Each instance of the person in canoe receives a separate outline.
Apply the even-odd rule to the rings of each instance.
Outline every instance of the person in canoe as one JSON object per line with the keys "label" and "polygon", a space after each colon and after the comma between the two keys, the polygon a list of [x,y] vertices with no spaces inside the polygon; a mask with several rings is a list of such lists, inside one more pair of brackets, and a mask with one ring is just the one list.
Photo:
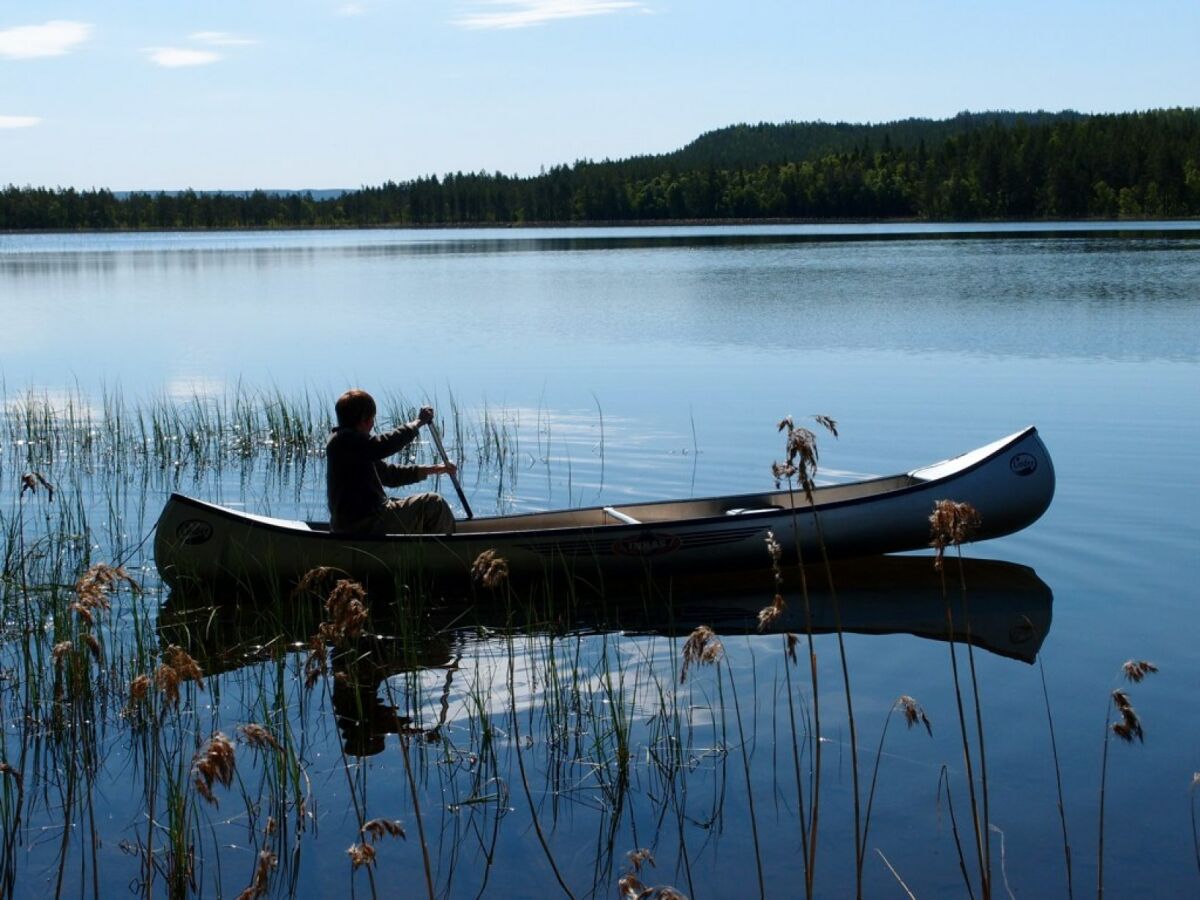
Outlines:
{"label": "person in canoe", "polygon": [[385,458],[402,450],[414,441],[421,427],[434,421],[433,407],[422,407],[416,419],[383,434],[374,434],[376,404],[370,393],[354,388],[338,398],[335,407],[337,422],[327,444],[327,490],[331,532],[366,534],[407,533],[449,534],[455,530],[455,521],[448,503],[434,491],[401,498],[389,497],[383,489],[416,483],[432,475],[456,473],[454,463],[427,465],[398,465],[385,462]]}

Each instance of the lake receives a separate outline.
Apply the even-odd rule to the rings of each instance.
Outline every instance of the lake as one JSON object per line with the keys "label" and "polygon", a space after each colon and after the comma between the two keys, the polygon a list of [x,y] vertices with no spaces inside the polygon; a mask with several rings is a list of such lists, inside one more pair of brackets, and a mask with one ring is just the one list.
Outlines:
{"label": "lake", "polygon": [[[623,876],[697,897],[804,895],[850,896],[860,876],[865,896],[981,896],[981,855],[972,820],[988,835],[992,896],[1089,894],[1187,896],[1200,892],[1200,786],[1200,655],[1200,224],[1122,224],[884,225],[38,235],[0,235],[0,364],[5,416],[0,433],[0,524],[4,537],[0,817],[5,821],[0,880],[7,895],[169,893],[325,896],[337,892],[473,897],[612,896]],[[765,635],[754,616],[776,592],[770,573],[643,585],[591,603],[559,584],[532,596],[407,594],[371,605],[371,638],[307,646],[322,617],[319,598],[188,604],[158,583],[151,552],[154,521],[172,490],[257,512],[310,518],[324,515],[323,441],[335,397],[352,385],[377,394],[384,424],[435,404],[476,513],[766,490],[784,447],[775,425],[786,415],[818,431],[821,481],[904,472],[1035,424],[1054,459],[1058,492],[1047,514],[1025,532],[961,548],[974,643],[945,641],[943,588],[928,553],[866,562],[811,572],[815,692],[796,572],[784,572],[785,616]],[[71,585],[94,562],[123,562],[142,593],[117,578],[94,605]],[[724,647],[720,662],[681,668],[688,634],[711,624]],[[1145,740],[1120,741],[1113,690],[1125,691]],[[898,696],[914,697],[931,723],[905,729]],[[171,646],[183,647],[206,671],[202,691]],[[964,594],[955,562],[946,597],[962,619]],[[232,741],[236,770],[222,770],[218,730]],[[1128,659],[1157,667],[1136,683],[1121,672]],[[814,413],[837,419],[837,439],[812,423]],[[842,612],[844,657],[831,621],[835,598]]]}

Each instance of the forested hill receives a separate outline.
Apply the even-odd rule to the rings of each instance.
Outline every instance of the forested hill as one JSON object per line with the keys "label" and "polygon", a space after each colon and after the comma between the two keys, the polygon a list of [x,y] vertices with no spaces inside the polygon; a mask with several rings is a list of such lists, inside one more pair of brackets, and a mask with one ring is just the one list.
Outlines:
{"label": "forested hill", "polygon": [[913,118],[876,124],[806,122],[739,124],[704,134],[680,150],[662,156],[646,158],[650,162],[664,162],[678,168],[739,168],[818,159],[826,155],[853,152],[859,148],[914,150],[923,142],[928,145],[939,144],[950,138],[993,126],[1012,127],[1020,120],[1029,125],[1078,120],[1084,116],[1072,111],[1053,113],[1040,111],[1031,113],[1005,112],[961,113],[951,119],[939,120]]}
{"label": "forested hill", "polygon": [[708,133],[673,154],[559,166],[529,178],[476,172],[424,177],[318,198],[306,193],[133,193],[119,198],[110,191],[16,187],[0,190],[0,230],[61,229],[233,228],[778,219],[923,219],[927,220],[1155,217],[1200,217],[1200,108],[1099,115],[1060,112],[963,114],[943,121],[912,119],[873,125],[810,123],[740,125]]}

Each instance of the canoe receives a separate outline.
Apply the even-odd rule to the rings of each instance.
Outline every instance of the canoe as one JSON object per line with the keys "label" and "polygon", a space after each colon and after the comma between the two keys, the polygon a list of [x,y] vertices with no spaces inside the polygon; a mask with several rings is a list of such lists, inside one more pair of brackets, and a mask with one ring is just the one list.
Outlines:
{"label": "canoe", "polygon": [[770,566],[765,537],[773,531],[787,562],[820,559],[822,552],[834,559],[914,550],[929,547],[930,517],[936,502],[945,499],[972,504],[982,516],[975,540],[995,538],[1020,530],[1037,520],[1052,501],[1056,481],[1051,459],[1035,428],[1030,427],[965,454],[896,475],[816,487],[811,503],[802,490],[783,490],[696,499],[671,500],[475,518],[458,522],[454,535],[351,535],[331,533],[326,522],[287,520],[241,512],[174,493],[168,500],[156,528],[155,560],[162,579],[172,586],[191,580],[229,579],[240,582],[293,581],[317,566],[334,567],[363,580],[466,577],[479,554],[490,549],[507,560],[510,576],[545,576],[563,571],[571,578],[752,569]]}

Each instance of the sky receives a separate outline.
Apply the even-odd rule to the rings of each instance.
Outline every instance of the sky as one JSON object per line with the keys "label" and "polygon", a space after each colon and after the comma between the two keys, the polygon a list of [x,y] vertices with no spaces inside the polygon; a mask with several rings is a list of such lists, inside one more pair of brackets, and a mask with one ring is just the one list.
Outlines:
{"label": "sky", "polygon": [[791,0],[210,0],[0,1],[0,184],[128,190],[350,188],[461,170],[531,175],[550,165],[673,151],[708,131],[741,122],[828,121],[879,122],[914,116],[944,118],[963,110],[1036,109],[1111,112],[1200,104],[1200,3],[1111,0],[921,0],[843,3]]}

